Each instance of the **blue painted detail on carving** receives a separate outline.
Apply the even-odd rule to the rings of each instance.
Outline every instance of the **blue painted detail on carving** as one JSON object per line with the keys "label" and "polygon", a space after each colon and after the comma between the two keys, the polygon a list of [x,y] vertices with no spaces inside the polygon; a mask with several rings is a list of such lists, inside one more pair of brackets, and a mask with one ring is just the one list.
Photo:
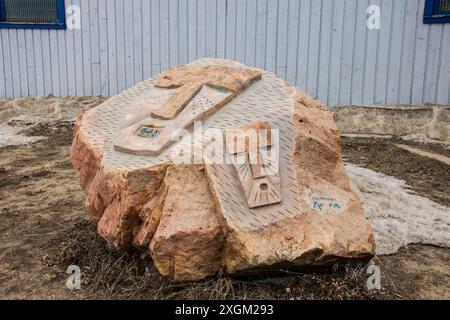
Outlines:
{"label": "blue painted detail on carving", "polygon": [[137,136],[147,138],[155,138],[159,136],[160,134],[160,130],[156,128],[143,126],[144,127],[140,127],[136,133]]}
{"label": "blue painted detail on carving", "polygon": [[312,208],[314,209],[318,209],[321,213],[324,212],[324,208],[327,207],[334,209],[341,209],[341,207],[340,205],[335,198],[329,197],[317,197],[312,199],[314,202]]}
{"label": "blue painted detail on carving", "polygon": [[224,88],[216,88],[216,90],[222,93],[227,94],[228,92],[228,90]]}
{"label": "blue painted detail on carving", "polygon": [[319,203],[315,201],[314,202],[313,208],[315,209],[319,209],[322,213],[323,209],[323,204]]}

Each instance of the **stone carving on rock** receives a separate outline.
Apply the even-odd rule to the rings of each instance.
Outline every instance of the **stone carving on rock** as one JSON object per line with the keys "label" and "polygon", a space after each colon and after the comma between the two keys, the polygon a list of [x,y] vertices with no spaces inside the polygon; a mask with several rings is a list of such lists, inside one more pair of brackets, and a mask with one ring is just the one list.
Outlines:
{"label": "stone carving on rock", "polygon": [[238,178],[245,194],[249,208],[253,208],[281,202],[281,194],[278,159],[278,153],[275,149],[275,144],[272,140],[272,130],[270,126],[267,122],[260,122],[248,125],[236,129],[226,130],[226,145],[232,161],[237,173]]}
{"label": "stone carving on rock", "polygon": [[[190,64],[167,70],[160,75],[142,82],[81,115],[76,124],[71,152],[71,160],[86,197],[87,210],[98,219],[98,233],[109,243],[119,249],[127,251],[139,250],[143,256],[150,256],[160,273],[173,281],[189,281],[202,279],[222,271],[232,275],[270,273],[291,268],[321,268],[337,264],[367,262],[375,253],[375,242],[369,222],[365,218],[361,203],[352,192],[341,156],[340,135],[329,109],[306,93],[289,85],[274,74],[227,60],[201,59]],[[195,163],[178,163],[173,157],[177,150],[185,148],[199,154]],[[206,161],[204,147],[213,141],[224,146],[217,158],[224,161]],[[196,124],[201,121],[200,144],[196,146]],[[235,136],[245,136],[242,144],[233,143]],[[184,133],[180,139],[173,139],[174,134],[182,129]],[[250,143],[250,132],[255,132],[254,143]]]}
{"label": "stone carving on rock", "polygon": [[[149,117],[137,123],[122,129],[114,144],[115,149],[119,151],[133,154],[154,156],[158,154],[173,142],[173,134],[176,130],[188,128],[193,122],[201,119],[215,112],[226,104],[243,90],[261,77],[261,72],[256,70],[239,68],[228,66],[200,66],[183,66],[168,70],[155,79],[154,83],[156,87],[170,89],[177,88],[166,102],[153,110],[150,106]],[[142,135],[142,131],[157,133],[150,135]]]}

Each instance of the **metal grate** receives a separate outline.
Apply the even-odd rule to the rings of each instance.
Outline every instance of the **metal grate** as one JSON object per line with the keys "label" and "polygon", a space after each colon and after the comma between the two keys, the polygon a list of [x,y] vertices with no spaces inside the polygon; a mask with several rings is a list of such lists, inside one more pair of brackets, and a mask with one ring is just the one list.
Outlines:
{"label": "metal grate", "polygon": [[57,21],[58,19],[56,0],[4,0],[5,18],[5,22],[21,23],[51,23]]}
{"label": "metal grate", "polygon": [[424,16],[423,21],[425,24],[442,23],[450,23],[450,0],[425,0]]}
{"label": "metal grate", "polygon": [[439,3],[439,11],[444,12],[450,12],[450,0],[440,0]]}

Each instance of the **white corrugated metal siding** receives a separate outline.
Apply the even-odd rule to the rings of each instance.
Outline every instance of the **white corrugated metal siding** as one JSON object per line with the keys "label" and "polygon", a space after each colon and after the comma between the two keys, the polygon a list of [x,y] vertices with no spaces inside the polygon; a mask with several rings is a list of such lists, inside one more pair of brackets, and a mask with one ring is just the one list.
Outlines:
{"label": "white corrugated metal siding", "polygon": [[[0,97],[16,97],[52,94],[57,96],[78,95],[115,95],[128,87],[169,67],[185,63],[201,57],[212,57],[233,59],[275,72],[290,83],[305,89],[330,105],[367,104],[413,104],[427,102],[449,104],[450,80],[450,24],[423,25],[422,19],[425,0],[66,0],[66,6],[74,4],[81,7],[81,30],[37,30],[1,29]],[[381,6],[381,30],[369,30],[366,26],[366,9],[373,4]]]}

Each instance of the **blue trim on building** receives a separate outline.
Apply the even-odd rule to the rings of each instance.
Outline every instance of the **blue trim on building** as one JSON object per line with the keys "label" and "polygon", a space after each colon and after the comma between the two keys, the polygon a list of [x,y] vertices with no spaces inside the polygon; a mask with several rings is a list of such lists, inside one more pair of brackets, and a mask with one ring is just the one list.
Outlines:
{"label": "blue trim on building", "polygon": [[440,0],[426,0],[425,3],[423,22],[425,24],[446,23],[450,22],[450,12],[445,11],[441,11],[439,8],[439,4]]}
{"label": "blue trim on building", "polygon": [[66,29],[65,3],[64,0],[56,0],[57,15],[58,19],[53,22],[47,23],[17,23],[5,22],[6,17],[5,12],[5,5],[4,0],[0,0],[0,28],[21,29]]}
{"label": "blue trim on building", "polygon": [[5,5],[3,0],[1,1],[0,2],[0,23],[6,19],[5,12]]}

